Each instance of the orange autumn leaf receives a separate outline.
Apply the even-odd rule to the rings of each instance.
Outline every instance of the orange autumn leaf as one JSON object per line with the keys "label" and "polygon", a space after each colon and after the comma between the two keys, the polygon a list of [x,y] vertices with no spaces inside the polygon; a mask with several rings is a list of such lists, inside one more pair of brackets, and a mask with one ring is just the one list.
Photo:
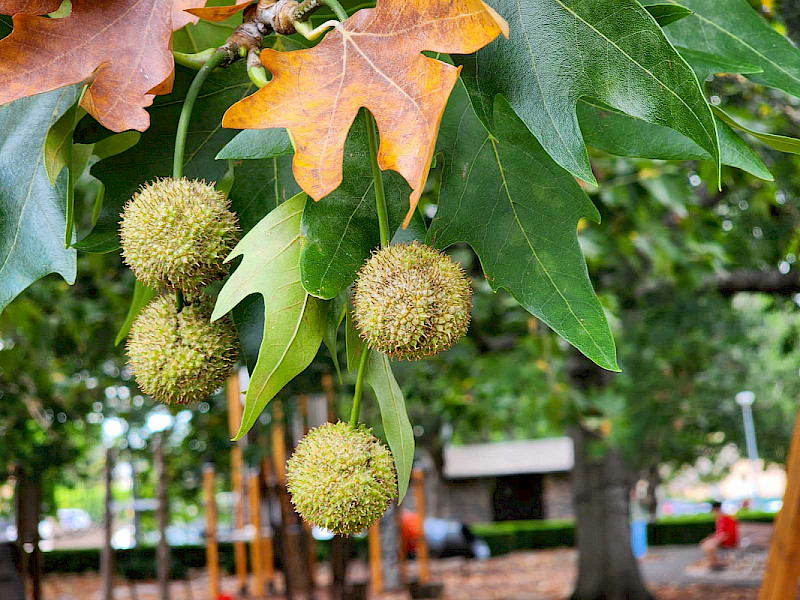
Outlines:
{"label": "orange autumn leaf", "polygon": [[[144,131],[149,125],[149,115],[145,108],[151,105],[154,93],[164,93],[170,91],[174,65],[170,48],[173,17],[179,3],[183,6],[203,4],[203,0],[73,0],[71,14],[64,18],[52,19],[19,12],[14,14],[12,33],[0,41],[0,104],[61,87],[85,81],[91,82],[81,103],[101,124],[114,131],[133,129]],[[48,8],[46,2],[0,0],[4,5],[17,10],[37,4],[41,10]]]}
{"label": "orange autumn leaf", "polygon": [[359,11],[335,28],[316,47],[290,52],[262,50],[262,63],[273,75],[272,81],[256,93],[240,101],[228,110],[223,119],[223,126],[238,129],[285,128],[290,131],[296,147],[293,169],[298,184],[317,201],[337,188],[342,180],[342,164],[345,139],[359,109],[364,106],[375,116],[380,134],[379,163],[382,169],[398,171],[411,185],[409,220],[423,190],[429,171],[441,119],[448,98],[458,78],[459,69],[420,54],[425,51],[465,54],[474,52],[508,31],[506,22],[481,0],[378,0],[376,8]]}
{"label": "orange autumn leaf", "polygon": [[61,6],[61,0],[0,0],[0,14],[11,15],[21,13],[37,15],[44,15],[55,11]]}
{"label": "orange autumn leaf", "polygon": [[224,6],[201,7],[186,10],[190,14],[208,21],[218,22],[223,21],[244,10],[248,6],[252,4],[252,0],[247,1],[236,5]]}

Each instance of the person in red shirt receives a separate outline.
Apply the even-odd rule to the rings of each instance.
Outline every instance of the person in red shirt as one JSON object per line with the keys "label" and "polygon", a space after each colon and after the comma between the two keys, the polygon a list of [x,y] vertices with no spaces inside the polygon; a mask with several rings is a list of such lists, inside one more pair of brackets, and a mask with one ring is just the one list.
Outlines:
{"label": "person in red shirt", "polygon": [[416,554],[423,531],[423,526],[422,521],[417,513],[404,509],[401,512],[401,540],[403,551],[407,556],[409,553]]}
{"label": "person in red shirt", "polygon": [[715,532],[701,541],[700,547],[705,554],[711,569],[716,570],[724,569],[725,565],[721,561],[719,557],[719,548],[737,548],[739,539],[738,532],[738,522],[734,517],[722,513],[720,502],[714,501],[712,504],[712,512],[715,516]]}

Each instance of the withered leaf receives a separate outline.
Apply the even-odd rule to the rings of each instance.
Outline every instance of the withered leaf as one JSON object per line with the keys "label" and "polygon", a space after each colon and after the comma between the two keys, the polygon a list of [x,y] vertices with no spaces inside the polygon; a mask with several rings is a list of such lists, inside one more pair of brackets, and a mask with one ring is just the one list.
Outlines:
{"label": "withered leaf", "polygon": [[202,0],[73,0],[71,15],[57,20],[16,11],[24,7],[28,10],[38,7],[40,12],[50,7],[45,0],[1,1],[3,7],[11,8],[14,13],[12,33],[0,41],[0,104],[87,80],[92,82],[83,98],[83,107],[107,128],[117,132],[129,129],[145,130],[149,125],[149,115],[144,109],[152,103],[153,94],[169,91],[174,64],[170,50],[173,18],[177,18],[176,26],[194,18],[189,15],[173,17],[185,8],[203,4]]}
{"label": "withered leaf", "polygon": [[252,4],[252,0],[248,0],[239,4],[224,6],[213,6],[205,7],[201,6],[196,8],[186,9],[190,14],[205,20],[217,22],[223,21],[244,10],[248,6]]}
{"label": "withered leaf", "polygon": [[232,106],[222,119],[225,127],[248,129],[284,127],[290,131],[296,146],[293,168],[297,183],[317,201],[337,188],[342,180],[342,164],[345,139],[359,108],[367,107],[375,117],[381,137],[379,160],[380,168],[398,171],[411,185],[409,218],[421,195],[430,167],[442,114],[459,72],[457,68],[421,54],[424,50],[447,53],[473,53],[493,40],[501,33],[507,34],[506,22],[481,0],[378,0],[376,8],[361,10],[335,28],[316,47],[290,52],[262,51],[262,61],[274,78],[258,92]]}
{"label": "withered leaf", "polygon": [[12,15],[20,13],[39,15],[44,15],[55,11],[61,6],[61,0],[0,0],[0,14]]}

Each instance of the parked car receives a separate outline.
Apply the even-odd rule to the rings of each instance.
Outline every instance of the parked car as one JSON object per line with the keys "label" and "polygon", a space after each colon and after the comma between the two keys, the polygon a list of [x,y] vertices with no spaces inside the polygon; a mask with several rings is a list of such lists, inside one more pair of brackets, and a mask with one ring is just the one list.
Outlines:
{"label": "parked car", "polygon": [[84,531],[90,528],[92,524],[91,517],[85,510],[77,508],[62,508],[57,510],[57,516],[59,524],[64,532],[69,532]]}

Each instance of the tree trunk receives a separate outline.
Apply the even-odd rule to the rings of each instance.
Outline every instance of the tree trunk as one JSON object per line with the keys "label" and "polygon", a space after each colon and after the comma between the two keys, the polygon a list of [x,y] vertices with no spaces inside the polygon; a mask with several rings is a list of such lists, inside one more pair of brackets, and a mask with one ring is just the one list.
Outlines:
{"label": "tree trunk", "polygon": [[573,472],[573,493],[577,526],[576,541],[578,552],[578,579],[571,600],[652,600],[653,596],[647,591],[639,571],[638,563],[632,554],[630,528],[629,499],[630,482],[626,469],[618,452],[605,446],[605,455],[598,457],[592,446],[605,443],[600,437],[581,427],[575,427],[570,433],[574,443],[575,453],[575,464]]}
{"label": "tree trunk", "polygon": [[41,506],[42,490],[40,482],[28,477],[23,468],[17,467],[15,471],[16,486],[15,501],[15,511],[18,536],[17,543],[19,548],[20,564],[20,570],[24,583],[29,576],[31,580],[32,600],[41,600],[41,551],[39,544],[38,524],[41,518]]}
{"label": "tree trunk", "polygon": [[331,600],[345,600],[346,596],[346,589],[347,569],[350,550],[349,537],[337,535],[332,539],[331,552],[332,584],[331,589]]}
{"label": "tree trunk", "polygon": [[656,492],[661,482],[661,478],[658,472],[658,467],[656,466],[648,468],[646,477],[647,483],[647,494],[645,500],[645,505],[648,512],[649,521],[652,522],[656,520],[657,516],[658,500]]}
{"label": "tree trunk", "polygon": [[392,502],[384,515],[380,520],[381,560],[383,575],[383,586],[385,591],[396,591],[402,588],[402,583],[399,562],[400,533],[396,514],[399,510],[396,502]]}
{"label": "tree trunk", "polygon": [[156,439],[156,471],[157,475],[158,517],[159,541],[156,555],[158,584],[160,592],[160,600],[169,600],[170,554],[166,533],[169,517],[166,471],[164,452],[164,439],[163,434],[159,434]]}
{"label": "tree trunk", "polygon": [[134,525],[134,543],[136,548],[141,548],[142,544],[141,516],[141,512],[138,508],[139,493],[138,478],[135,455],[131,454],[130,462],[132,483],[132,491],[131,489],[134,511],[133,517]]}
{"label": "tree trunk", "polygon": [[102,596],[103,600],[113,600],[113,549],[111,543],[113,532],[112,489],[113,457],[113,452],[111,448],[106,449],[106,461],[104,477],[105,482],[104,517],[104,540],[101,558],[101,566]]}

